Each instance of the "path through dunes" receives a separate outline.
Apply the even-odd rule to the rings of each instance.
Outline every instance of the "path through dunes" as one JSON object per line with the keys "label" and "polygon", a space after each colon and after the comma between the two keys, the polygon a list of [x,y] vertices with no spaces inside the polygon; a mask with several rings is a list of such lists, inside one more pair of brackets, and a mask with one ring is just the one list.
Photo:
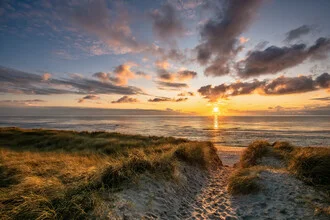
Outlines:
{"label": "path through dunes", "polygon": [[327,217],[319,214],[317,208],[311,203],[319,203],[322,205],[328,205],[323,201],[326,201],[325,195],[317,191],[312,187],[307,185],[293,176],[282,166],[280,166],[281,162],[277,159],[272,157],[263,158],[262,165],[267,166],[259,175],[258,183],[261,187],[260,192],[246,195],[231,195],[227,190],[228,178],[235,168],[224,166],[212,171],[207,182],[196,197],[195,201],[191,203],[188,209],[181,211],[184,213],[177,216],[184,216],[185,219],[264,219],[327,219]]}
{"label": "path through dunes", "polygon": [[226,220],[231,219],[251,219],[255,220],[272,219],[327,219],[327,217],[319,214],[319,210],[314,206],[315,202],[326,206],[325,201],[327,201],[324,195],[296,178],[287,171],[282,161],[274,157],[264,157],[261,161],[260,165],[263,169],[258,175],[257,183],[261,188],[259,192],[246,195],[234,195],[230,194],[227,187],[230,176],[236,169],[227,165],[216,167],[207,174],[196,167],[188,166],[184,166],[178,173],[182,180],[176,183],[155,181],[149,178],[142,178],[141,182],[132,188],[117,195],[119,199],[117,204],[115,213],[118,219],[222,219]]}

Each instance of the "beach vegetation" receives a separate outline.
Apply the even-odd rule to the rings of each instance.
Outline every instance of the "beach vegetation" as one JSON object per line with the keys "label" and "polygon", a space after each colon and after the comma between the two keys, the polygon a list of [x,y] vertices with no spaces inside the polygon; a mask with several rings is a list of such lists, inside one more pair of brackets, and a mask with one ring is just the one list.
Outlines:
{"label": "beach vegetation", "polygon": [[268,153],[270,152],[271,145],[266,141],[261,140],[257,140],[257,141],[252,142],[246,149],[241,156],[239,164],[241,167],[245,168],[257,165],[259,160]]}
{"label": "beach vegetation", "polygon": [[129,187],[137,183],[141,175],[149,175],[154,178],[159,178],[170,181],[175,180],[175,173],[183,163],[198,167],[206,172],[210,168],[221,165],[220,161],[212,144],[208,142],[200,142],[164,137],[146,137],[138,135],[126,135],[117,133],[97,132],[83,132],[35,129],[0,128],[0,219],[84,219],[97,218],[98,213],[102,213],[103,207],[111,207],[115,199],[114,193]]}
{"label": "beach vegetation", "polygon": [[253,166],[255,167],[244,168],[240,168],[234,171],[229,178],[228,186],[228,190],[231,194],[235,195],[242,194],[248,194],[258,192],[261,188],[259,184],[258,185],[259,174],[264,168],[260,166]]}

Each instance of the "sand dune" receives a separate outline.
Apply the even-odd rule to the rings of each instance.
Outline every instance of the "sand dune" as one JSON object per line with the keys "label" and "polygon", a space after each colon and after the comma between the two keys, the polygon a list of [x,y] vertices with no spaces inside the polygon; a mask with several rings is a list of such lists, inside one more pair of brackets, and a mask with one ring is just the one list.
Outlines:
{"label": "sand dune", "polygon": [[[283,168],[281,161],[273,157],[263,158],[262,165],[269,167],[260,173],[258,182],[262,187],[261,191],[257,193],[246,195],[231,195],[227,189],[228,179],[234,168],[227,166],[218,167],[213,170],[207,175],[201,170],[187,166],[183,167],[178,173],[178,181],[180,184],[156,181],[146,176],[134,187],[117,194],[118,202],[114,210],[111,214],[111,218],[124,219],[327,219],[325,216],[317,215],[317,209],[313,207],[312,202],[320,202],[325,201],[324,195],[294,177]],[[232,151],[227,155],[220,156],[231,158]],[[222,150],[219,154],[225,154],[226,150]]]}

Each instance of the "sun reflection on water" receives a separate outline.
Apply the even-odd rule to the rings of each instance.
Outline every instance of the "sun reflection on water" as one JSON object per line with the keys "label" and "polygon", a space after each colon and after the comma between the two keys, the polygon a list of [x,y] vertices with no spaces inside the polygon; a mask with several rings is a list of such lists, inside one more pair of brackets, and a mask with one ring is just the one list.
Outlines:
{"label": "sun reflection on water", "polygon": [[218,129],[218,116],[216,113],[214,116],[214,129]]}

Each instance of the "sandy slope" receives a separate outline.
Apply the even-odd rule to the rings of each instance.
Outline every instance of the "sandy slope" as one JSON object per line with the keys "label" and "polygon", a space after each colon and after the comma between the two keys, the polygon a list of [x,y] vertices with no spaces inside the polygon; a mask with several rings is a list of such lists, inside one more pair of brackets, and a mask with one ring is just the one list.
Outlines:
{"label": "sandy slope", "polygon": [[264,158],[263,165],[275,167],[261,172],[259,182],[263,189],[259,193],[247,195],[233,196],[228,193],[227,188],[228,178],[234,168],[227,166],[216,168],[207,175],[199,169],[188,166],[183,166],[181,170],[177,172],[177,183],[162,181],[156,181],[145,175],[138,184],[129,189],[117,194],[118,200],[113,211],[107,214],[107,218],[128,219],[328,219],[321,216],[315,216],[315,209],[311,203],[322,203],[324,200],[323,195],[317,192],[311,187],[296,179],[284,169],[280,161],[274,158]]}

